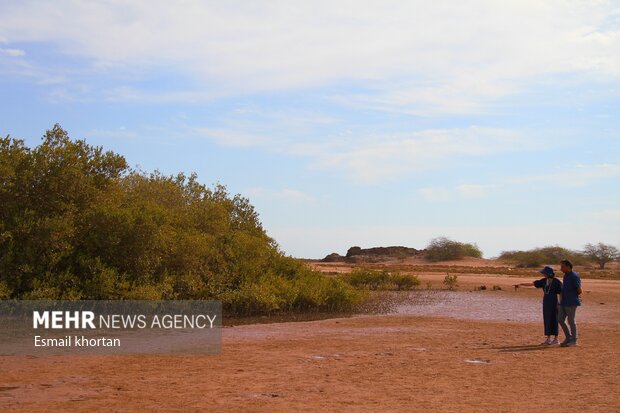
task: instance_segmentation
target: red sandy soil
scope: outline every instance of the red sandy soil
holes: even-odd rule
[[[224,328],[222,354],[211,356],[99,356],[0,357],[0,409],[7,411],[156,411],[259,412],[326,411],[373,412],[380,411],[497,412],[579,411],[594,412],[620,412],[620,356],[617,349],[620,342],[620,281],[584,280],[584,305],[577,311],[581,338],[578,347],[566,348],[537,346],[542,340],[542,322],[535,317],[540,305],[540,290],[512,289],[511,284],[532,279],[490,275],[459,276],[460,292],[446,293],[452,299],[438,306],[443,316],[413,315],[406,310],[393,315],[363,316],[306,322],[236,326]],[[534,314],[532,321],[506,321],[502,312],[493,310],[492,303],[498,303],[496,309],[508,306],[518,313]],[[492,309],[486,313],[473,307],[466,311],[459,311],[473,302],[486,302]],[[477,285],[501,285],[502,291],[469,292]],[[440,287],[441,275],[421,275],[423,283],[429,280]]]

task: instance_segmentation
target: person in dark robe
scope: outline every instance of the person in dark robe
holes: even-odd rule
[[[559,301],[558,297],[562,292],[562,282],[556,278],[554,270],[551,267],[547,266],[538,271],[546,277],[530,283],[522,283],[515,285],[515,289],[520,286],[541,288],[544,292],[542,305],[543,309],[544,332],[546,339],[541,345],[555,345],[559,344],[558,336],[559,330],[559,322],[558,317]]]

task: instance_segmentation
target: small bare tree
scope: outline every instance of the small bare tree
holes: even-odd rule
[[[584,254],[593,260],[598,263],[600,269],[604,269],[606,263],[613,261],[620,258],[620,251],[617,247],[603,243],[599,243],[595,245],[589,243],[584,246]]]

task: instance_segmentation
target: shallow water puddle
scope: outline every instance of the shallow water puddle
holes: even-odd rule
[[[508,296],[500,292],[434,291],[430,292],[420,291],[410,295],[411,303],[404,302],[396,307],[396,313],[404,315],[439,316],[461,319],[515,321],[536,321],[540,319],[540,303],[535,298],[516,297]],[[424,295],[423,300],[417,295]]]

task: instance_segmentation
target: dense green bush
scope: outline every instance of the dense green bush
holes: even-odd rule
[[[413,275],[405,275],[397,273],[393,273],[395,274],[391,274],[391,281],[397,290],[410,290],[414,289],[420,285],[420,281],[418,277]]]
[[[209,188],[199,183],[196,175],[164,176],[158,172],[148,173],[131,170],[122,156],[89,145],[81,140],[73,140],[56,124],[44,137],[40,145],[32,149],[25,146],[23,141],[6,137],[0,141],[0,297],[30,299],[219,299],[227,310],[248,313],[301,309],[339,310],[350,307],[359,300],[359,292],[344,282],[327,278],[281,252],[274,240],[267,236],[252,205],[241,195],[231,196],[222,184]]]
[[[6,284],[4,282],[0,282],[0,300],[6,299],[10,298],[10,291]]]
[[[375,270],[358,268],[349,273],[342,276],[342,279],[354,287],[359,289],[380,290],[410,290],[415,288],[420,285],[419,279],[413,275],[403,275],[397,272],[391,273],[386,270]]]
[[[378,270],[362,269],[358,268],[349,273],[342,276],[342,279],[356,288],[365,289],[376,290],[386,285],[389,281],[389,272],[385,270],[379,271]]]
[[[467,257],[482,258],[482,253],[476,244],[458,242],[444,237],[437,237],[431,241],[425,250],[425,255],[426,259],[436,262],[439,261],[458,260]]]
[[[340,311],[349,309],[363,298],[362,294],[340,279],[326,277],[319,273],[303,267],[297,276],[291,279],[273,274],[269,274],[261,278],[256,282],[245,282],[237,289],[226,291],[220,298],[223,302],[226,309],[233,313],[242,315],[263,314],[281,311]]]
[[[525,268],[531,268],[546,265],[557,265],[562,259],[569,259],[575,265],[582,265],[588,263],[588,260],[582,253],[557,246],[549,246],[545,247],[524,251],[505,251],[501,253],[499,258],[512,263],[518,267]]]

